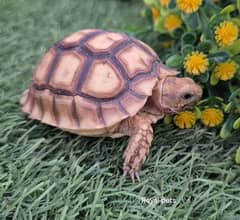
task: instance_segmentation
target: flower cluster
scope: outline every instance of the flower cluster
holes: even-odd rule
[[[198,118],[201,120],[202,124],[203,124],[208,127],[215,127],[219,125],[223,122],[224,116],[223,111],[217,108],[207,108],[201,112],[200,117],[196,115],[196,113],[189,111],[184,111],[178,114],[174,117],[174,122],[178,127],[183,129],[186,128],[191,128],[196,122]]]
[[[179,71],[183,77],[187,76],[193,78],[197,83],[201,84],[204,90],[204,96],[193,111],[185,111],[180,113],[173,117],[173,122],[180,128],[189,128],[193,126],[198,122],[207,127],[216,127],[220,128],[220,136],[223,138],[229,137],[232,129],[240,129],[240,70],[239,66],[240,62],[240,2],[227,0],[226,1],[184,0],[144,0],[145,4],[148,6],[145,11],[145,15],[151,23],[151,27],[148,31],[154,30],[156,38],[155,41],[151,36],[150,41],[145,33],[145,40],[152,44],[152,45],[166,65]]]

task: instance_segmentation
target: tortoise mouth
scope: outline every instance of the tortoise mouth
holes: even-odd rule
[[[163,110],[165,114],[167,114],[172,115],[177,114],[181,112],[186,110],[190,110],[194,108],[193,107],[198,103],[196,102],[192,102],[194,103],[186,104],[183,106],[176,108],[164,107]]]
[[[198,103],[196,102],[193,103],[184,105],[183,110],[189,110],[193,109],[193,107]]]
[[[164,109],[163,107],[163,111],[165,114],[172,115],[179,113],[181,110],[177,109],[174,109],[165,107]]]

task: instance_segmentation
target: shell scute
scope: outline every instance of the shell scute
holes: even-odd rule
[[[125,82],[115,66],[110,62],[107,60],[98,60],[93,62],[83,86],[82,91],[86,94],[99,98],[110,98],[115,96],[121,92],[124,87]]]
[[[51,91],[47,90],[43,90],[42,92],[41,90],[41,98],[43,111],[43,115],[41,121],[44,123],[54,126],[58,126],[57,116],[55,110],[55,106],[54,95]]]
[[[83,66],[85,61],[85,57],[77,52],[71,52],[64,52],[59,59],[58,64],[57,64],[49,83],[49,85],[56,89],[59,88],[73,92],[74,92],[76,82],[79,77],[80,71],[81,70]]]
[[[72,112],[74,109],[73,105],[73,101],[74,97],[70,96],[64,96],[58,95],[60,96],[55,96],[55,106],[58,117],[58,126],[63,128],[67,128],[78,129],[78,121],[77,119],[73,117],[73,112]]]
[[[156,53],[150,46],[143,42],[137,39],[134,39],[134,41],[139,45],[137,46],[141,46],[143,50],[144,50],[148,53],[149,53],[154,57],[158,57],[158,55]]]
[[[148,72],[151,70],[154,59],[153,57],[144,51],[140,48],[133,44],[125,48],[118,53],[117,56],[119,60],[123,66],[129,77],[132,78],[140,72]]]
[[[98,106],[95,104],[90,102],[86,99],[82,97],[78,96],[75,97],[76,107],[77,105],[76,112],[79,119],[80,123],[79,129],[86,130],[95,129],[103,127],[98,116]]]
[[[41,99],[41,94],[42,92],[37,90],[32,93],[33,99],[33,103],[30,117],[34,119],[40,120],[42,119],[44,111],[43,113],[43,111]]]
[[[66,37],[62,40],[60,41],[60,45],[61,45],[66,48],[71,47],[77,46],[81,40],[85,38],[88,34],[93,33],[98,29],[85,29],[87,30],[82,30],[74,33]]]
[[[131,116],[135,115],[139,110],[140,109],[142,108],[145,103],[147,98],[138,98],[132,94],[131,95],[130,93],[126,95],[122,98],[121,103],[124,108],[129,114]]]
[[[138,80],[132,83],[131,87],[132,89],[133,90],[137,92],[142,95],[151,96],[152,94],[153,89],[156,84],[158,79],[154,76],[150,76],[150,77],[141,78]]]
[[[119,118],[125,117],[129,115],[127,114],[122,112],[119,107],[117,103],[103,103],[102,106],[103,117],[107,125],[108,124],[114,124],[117,120],[118,122]]]
[[[86,45],[91,51],[96,52],[105,52],[109,51],[116,46],[125,39],[127,37],[122,34],[111,32],[106,32],[106,33],[99,35],[95,37],[94,37],[87,42]]]
[[[35,70],[35,72],[33,78],[34,82],[39,85],[42,85],[46,83],[51,66],[55,58],[57,53],[55,49],[53,48],[51,48],[42,58],[40,62],[37,66]]]

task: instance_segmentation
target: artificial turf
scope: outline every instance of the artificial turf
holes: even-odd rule
[[[19,101],[21,94],[29,84],[34,67],[46,50],[55,42],[74,31],[84,28],[108,28],[116,30],[133,29],[145,25],[144,21],[139,15],[142,1],[94,0],[57,0],[51,1],[43,0],[39,1],[23,0],[0,0],[0,219],[28,220],[33,219],[55,219],[59,220],[72,219],[124,219],[128,220],[141,219],[219,219],[240,220],[240,167],[234,164],[234,154],[240,140],[239,133],[235,132],[232,137],[225,141],[221,140],[214,130],[209,131],[198,126],[185,130],[178,130],[171,126],[165,126],[160,122],[154,126],[155,136],[150,154],[141,172],[141,182],[133,184],[130,180],[122,177],[122,155],[127,143],[127,138],[116,139],[80,137],[26,118],[21,112]],[[167,203],[166,199],[173,199],[174,203]]]

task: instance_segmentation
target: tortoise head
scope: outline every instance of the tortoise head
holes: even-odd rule
[[[155,104],[163,113],[168,114],[172,114],[180,112],[184,110],[192,109],[202,97],[202,89],[195,81],[188,77],[180,78],[175,76],[179,73],[178,72],[165,68],[163,72],[166,74],[160,74],[160,78],[158,83],[154,89],[152,98]]]

